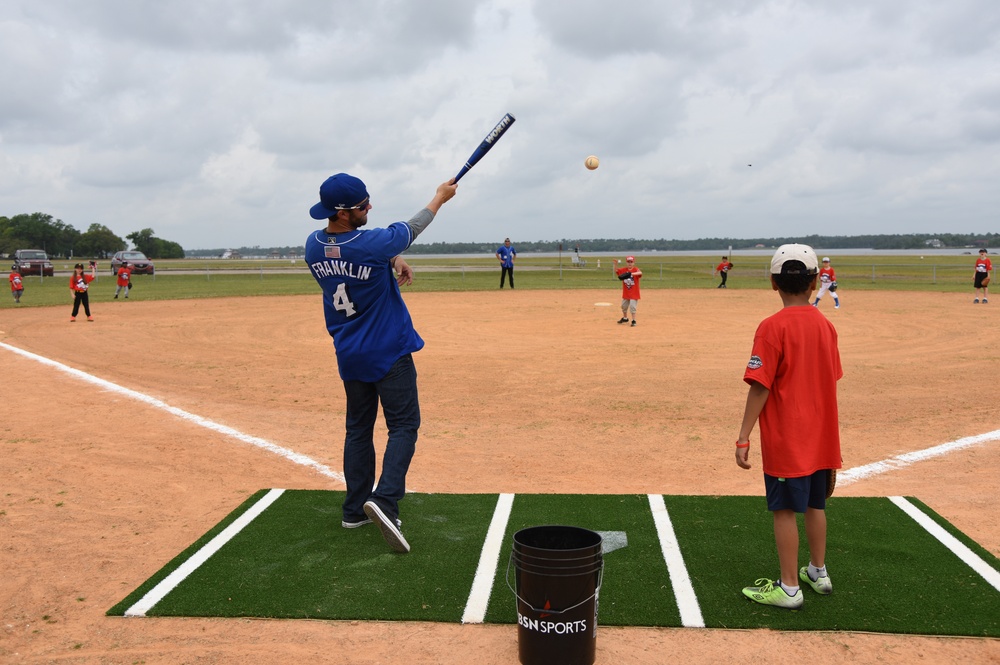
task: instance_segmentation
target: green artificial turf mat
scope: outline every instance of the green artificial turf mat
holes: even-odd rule
[[[222,616],[459,622],[465,612],[498,495],[409,494],[401,505],[404,533],[413,549],[405,556],[391,552],[374,524],[349,530],[340,526],[343,492],[288,490],[146,612],[149,616]],[[1000,592],[887,498],[834,498],[829,501],[827,563],[834,586],[834,594],[822,597],[803,585],[804,608],[796,612],[753,604],[740,591],[760,577],[777,579],[778,571],[771,516],[762,497],[667,496],[663,496],[706,627],[763,628],[787,630],[839,630],[1000,637]],[[517,604],[511,588],[519,571],[516,564],[508,569],[514,534],[525,527],[566,524],[604,533],[616,548],[605,552],[598,618],[601,625],[680,626],[680,615],[647,495],[516,495],[503,535],[485,616],[486,622],[512,624],[517,622]],[[107,613],[120,616],[265,495],[261,490]],[[917,500],[909,501],[996,570],[1000,569],[998,559]],[[800,566],[808,560],[804,530],[800,529]]]

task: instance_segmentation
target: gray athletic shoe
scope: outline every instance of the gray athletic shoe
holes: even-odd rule
[[[374,500],[369,500],[364,505],[364,510],[366,514],[380,529],[384,538],[391,549],[399,553],[408,553],[410,550],[410,546],[400,531],[397,525],[398,520],[393,519],[386,515]]]
[[[353,529],[373,523],[371,519],[366,517],[361,519],[352,521],[342,520],[342,527],[348,529]],[[401,520],[397,518],[396,523],[397,527],[401,528],[402,524]]]
[[[822,595],[828,595],[832,593],[832,584],[829,575],[821,577],[816,580],[812,580],[808,572],[808,567],[802,567],[799,572],[799,576],[800,580],[806,583],[816,592]]]
[[[360,527],[372,523],[372,520],[367,518],[352,521],[342,520],[342,527],[348,529],[352,529]]]

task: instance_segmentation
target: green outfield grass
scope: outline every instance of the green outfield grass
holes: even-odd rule
[[[391,553],[374,525],[350,530],[339,527],[343,491],[287,490],[264,511],[156,601],[136,612],[142,599],[266,494],[261,490],[109,611],[109,615],[137,614],[147,616],[236,616],[356,620],[461,621],[468,605],[498,495],[408,494],[403,506],[404,531],[413,548],[407,556]],[[771,517],[761,496],[664,496],[664,500],[705,627],[714,628],[768,628],[786,630],[839,630],[1000,637],[1000,591],[887,498],[835,497],[828,503],[829,541],[827,560],[835,593],[824,597],[807,589],[803,611],[792,612],[753,604],[739,591],[759,577],[777,577]],[[514,532],[533,525],[566,524],[615,535],[619,548],[605,552],[598,621],[605,626],[682,626],[672,573],[667,568],[647,495],[516,495],[494,569],[485,570],[492,587],[482,620],[489,623],[516,624],[516,607],[507,577]],[[1000,561],[916,499],[908,501],[942,527],[995,572]],[[804,541],[800,561],[807,557]]]
[[[178,259],[157,262],[157,275],[134,275],[132,300],[150,300],[314,294],[319,290],[302,260],[265,260]],[[837,256],[834,265],[840,286],[845,290],[866,290],[972,292],[973,262],[966,256],[940,256],[921,261],[918,256]],[[518,259],[516,273],[518,290],[579,289],[608,289],[611,294],[617,288],[610,257],[586,256],[586,267],[572,267],[568,254],[563,258],[526,256]],[[406,257],[416,272],[415,282],[403,292],[455,292],[495,290],[499,284],[499,271],[495,258],[426,258]],[[718,260],[702,256],[638,257],[637,265],[643,270],[643,289],[715,288],[719,279],[711,274]],[[25,276],[25,292],[20,307],[64,305],[72,302],[68,286],[69,272],[63,272],[63,263],[56,261],[57,275],[52,277]],[[732,289],[768,289],[768,257],[737,257],[727,285]],[[91,289],[92,304],[113,300],[116,279],[103,269]],[[0,308],[16,307],[10,294],[0,297]]]

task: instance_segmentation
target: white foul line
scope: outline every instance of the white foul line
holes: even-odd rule
[[[904,468],[920,461],[943,455],[978,444],[1000,439],[1000,430],[995,430],[983,434],[967,437],[925,449],[902,454],[892,458],[841,471],[837,475],[837,486],[845,486],[864,479],[887,472]]]
[[[246,434],[235,429],[170,405],[158,399],[137,391],[129,389],[44,357],[0,342],[0,347],[29,359],[54,368],[81,380],[88,382],[104,389],[136,400],[158,409],[162,410],[191,423],[271,452],[290,461],[310,468],[329,478],[345,484],[345,479],[343,475],[306,456],[261,438]]]
[[[255,504],[176,569],[156,585],[138,601],[125,611],[124,616],[133,617],[143,617],[154,606],[251,522],[279,498],[285,490],[281,489],[272,489]]]
[[[483,623],[497,569],[502,542],[512,509],[515,494],[500,494],[484,543],[479,562],[465,610],[461,620],[463,624],[472,623]]]
[[[969,548],[903,497],[899,496],[887,497],[922,527],[995,588],[1000,592],[1000,574]]]
[[[685,627],[706,627],[680,549],[679,544],[666,508],[662,495],[649,494],[648,498],[660,543],[663,556],[666,563],[680,614],[681,623]]]

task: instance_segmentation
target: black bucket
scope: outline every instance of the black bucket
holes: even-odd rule
[[[578,527],[551,525],[522,529],[514,534],[511,556],[507,569],[507,583],[517,599],[519,659],[523,665],[592,665],[595,659],[598,601],[603,571],[602,536],[592,531]],[[515,586],[511,588],[510,579],[511,564],[515,571]]]

